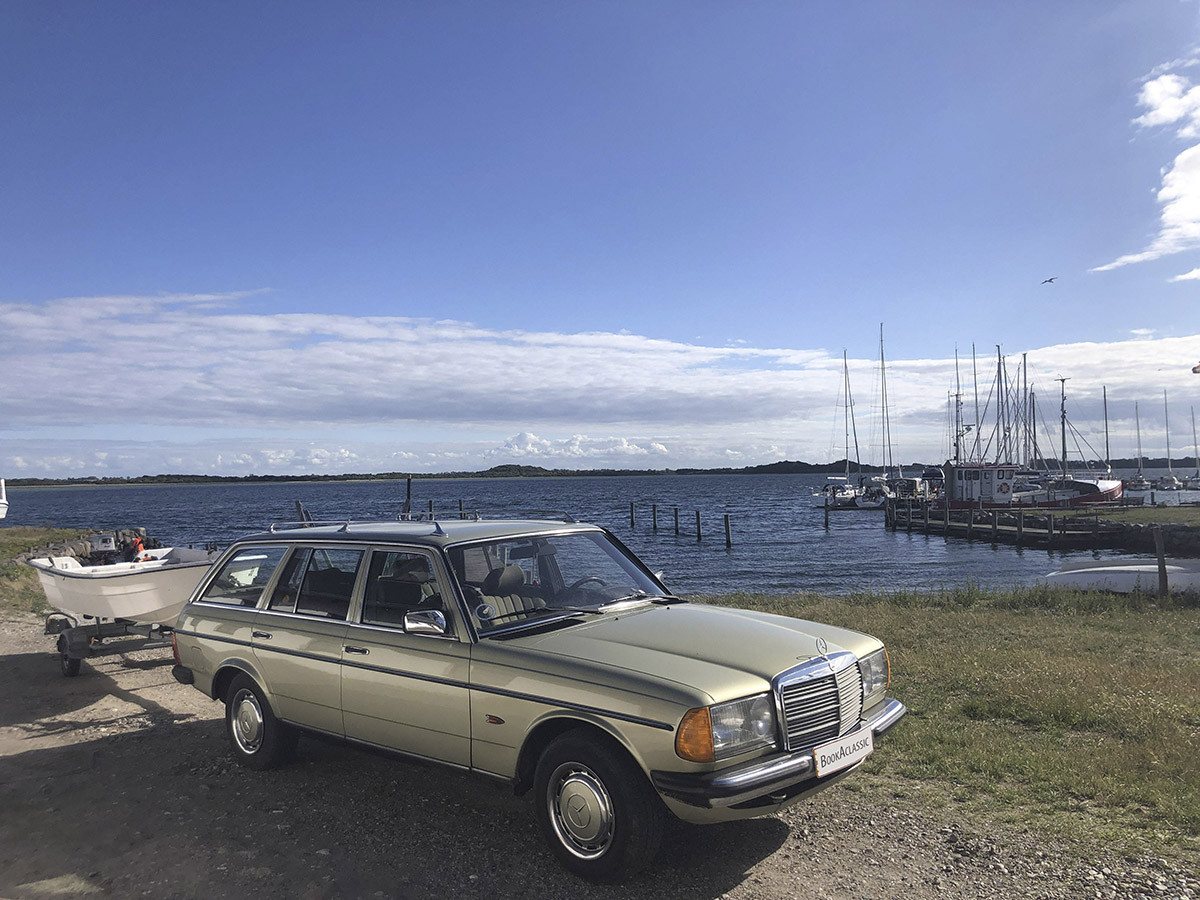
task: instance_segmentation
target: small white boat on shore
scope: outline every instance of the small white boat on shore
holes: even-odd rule
[[[1156,559],[1123,559],[1101,560],[1093,559],[1075,562],[1065,562],[1057,572],[1049,573],[1045,578],[1046,584],[1085,590],[1101,590],[1123,593],[1138,591],[1155,592],[1159,586],[1159,567]],[[1165,564],[1169,591],[1200,591],[1200,559],[1168,559]]]
[[[49,605],[62,612],[102,619],[120,619],[148,625],[173,626],[180,611],[214,559],[219,555],[218,551],[184,548],[161,548],[143,552],[137,561],[95,565],[82,565],[73,557],[52,557],[27,560],[28,564],[36,570]]]

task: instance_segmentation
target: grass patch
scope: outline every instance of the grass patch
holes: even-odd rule
[[[1060,516],[1068,518],[1076,517],[1089,519],[1098,515],[1101,520],[1120,523],[1135,524],[1184,525],[1200,529],[1200,507],[1159,506],[1127,507],[1114,506],[1092,511],[1081,508],[1073,510],[1053,510],[1056,518]]]
[[[0,528],[0,609],[42,614],[50,610],[34,570],[24,564],[12,561],[16,555],[35,547],[80,537],[81,533],[76,530],[26,527]]]
[[[1039,587],[990,592],[968,585],[944,591],[860,594],[841,598],[800,595],[786,597],[738,596],[705,598],[707,602],[752,608],[836,624],[875,634],[887,642],[893,669],[892,693],[907,703],[911,714],[885,741],[870,767],[927,797],[966,806],[999,819],[1041,824],[1048,832],[1068,830],[1136,852],[1161,852],[1163,841],[1200,852],[1200,600],[1193,596],[1118,595]]]

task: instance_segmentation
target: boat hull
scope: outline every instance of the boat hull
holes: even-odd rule
[[[1138,591],[1157,591],[1159,584],[1159,570],[1156,560],[1089,560],[1082,562],[1064,564],[1059,571],[1048,574],[1045,578],[1047,584],[1074,588],[1082,590],[1101,590],[1123,593]],[[1200,590],[1200,560],[1168,560],[1165,565],[1168,582],[1168,589],[1174,591],[1191,591]]]
[[[29,560],[28,564],[37,571],[41,586],[50,605],[63,612],[102,619],[121,619],[149,625],[173,626],[183,606],[217,555],[216,551],[172,550],[144,561],[83,567],[73,558],[57,557]]]

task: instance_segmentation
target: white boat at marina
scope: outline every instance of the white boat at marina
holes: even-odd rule
[[[37,572],[43,590],[50,605],[59,611],[99,619],[118,619],[149,625],[172,626],[184,604],[214,559],[219,555],[217,551],[186,548],[162,548],[143,552],[137,561],[83,566],[75,557],[52,557],[32,559],[27,561]]]
[[[1124,593],[1137,591],[1156,592],[1159,586],[1159,566],[1155,559],[1123,559],[1101,560],[1090,559],[1082,561],[1064,563],[1059,571],[1050,573],[1044,577],[1047,584],[1084,590],[1100,590]],[[1192,559],[1166,560],[1165,564],[1169,591],[1200,591],[1200,560]]]
[[[4,479],[0,478],[0,519],[5,518],[8,510],[8,503],[7,499]]]

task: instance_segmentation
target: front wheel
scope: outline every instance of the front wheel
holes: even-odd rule
[[[600,883],[621,882],[650,864],[661,842],[666,810],[641,770],[624,749],[609,738],[577,730],[560,735],[545,749],[534,775],[538,824],[554,855],[565,868],[588,880]]]
[[[237,675],[230,685],[226,700],[226,725],[232,751],[238,762],[252,769],[264,770],[277,766],[290,756],[296,745],[297,731],[276,718],[261,689],[249,675]]]

